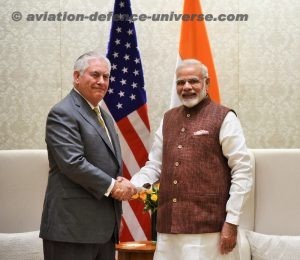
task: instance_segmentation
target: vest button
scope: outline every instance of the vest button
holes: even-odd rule
[[[178,183],[177,180],[174,180],[173,183],[176,184]]]
[[[175,162],[175,166],[178,167],[179,166],[179,162]]]
[[[190,114],[187,114],[186,117],[189,118],[190,116]]]
[[[185,128],[183,127],[181,130],[181,132],[185,132]]]
[[[178,147],[180,150],[183,146],[182,145],[178,145]]]
[[[177,202],[177,199],[175,198],[174,197],[172,201],[175,203]]]

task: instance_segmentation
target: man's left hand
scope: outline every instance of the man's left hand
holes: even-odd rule
[[[220,236],[220,250],[221,254],[227,254],[233,250],[236,245],[237,239],[237,225],[235,225],[230,223],[224,222]]]

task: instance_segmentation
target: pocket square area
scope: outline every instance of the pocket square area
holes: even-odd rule
[[[208,135],[209,133],[209,131],[205,130],[199,130],[195,132],[194,131],[193,135]]]

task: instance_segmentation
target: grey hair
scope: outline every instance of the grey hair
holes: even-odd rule
[[[178,71],[185,67],[192,65],[194,66],[198,66],[200,67],[201,75],[204,78],[208,78],[209,76],[207,67],[202,63],[198,60],[194,59],[186,59],[179,62],[176,68],[176,73],[177,75]]]
[[[98,52],[94,51],[90,51],[81,55],[75,62],[74,67],[74,71],[79,71],[80,75],[82,75],[87,67],[89,66],[89,62],[92,60],[99,59],[97,60],[104,61],[107,65],[110,73],[111,68],[111,64],[108,58],[105,57],[105,56]]]

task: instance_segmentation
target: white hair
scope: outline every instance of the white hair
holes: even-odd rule
[[[75,62],[74,67],[74,71],[79,71],[80,75],[82,75],[87,67],[89,66],[89,61],[97,59],[103,61],[107,64],[110,73],[111,68],[111,64],[108,58],[101,54],[101,53],[94,51],[89,51],[89,52],[82,54]]]
[[[194,59],[187,59],[180,61],[176,68],[176,75],[180,69],[181,70],[183,68],[191,65],[196,67],[197,66],[199,67],[201,72],[201,76],[204,78],[208,78],[209,76],[208,74],[208,70],[206,66],[198,60]]]

